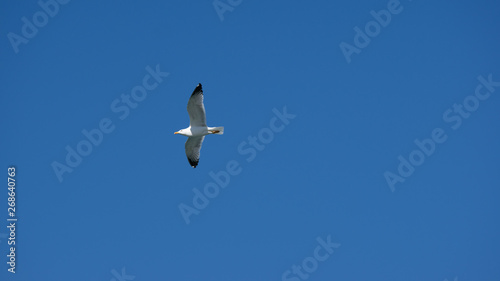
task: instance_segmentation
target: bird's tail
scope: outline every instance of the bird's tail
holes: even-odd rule
[[[210,127],[209,130],[212,134],[216,134],[221,135],[224,133],[224,127]]]

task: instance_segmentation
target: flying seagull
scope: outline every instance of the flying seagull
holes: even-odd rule
[[[187,105],[187,109],[190,119],[190,125],[188,128],[182,129],[174,133],[189,137],[185,144],[185,150],[187,158],[191,166],[194,168],[198,165],[202,143],[205,135],[214,134],[222,135],[224,131],[224,127],[208,127],[206,124],[206,119],[205,110],[203,102],[203,94],[202,85],[198,84],[191,95]]]

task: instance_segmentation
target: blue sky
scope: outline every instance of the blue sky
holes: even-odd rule
[[[500,42],[498,38],[500,5],[495,1],[372,1],[260,2],[240,0],[200,1],[99,1],[40,1],[5,1],[0,4],[1,125],[2,134],[0,155],[5,183],[9,166],[16,167],[16,274],[8,273],[7,184],[0,193],[0,280],[6,280],[304,280],[500,280],[499,144]],[[186,138],[172,133],[189,125],[186,103],[196,84],[203,83],[208,125],[225,127],[224,136],[206,136],[198,168],[191,168],[183,151]]]

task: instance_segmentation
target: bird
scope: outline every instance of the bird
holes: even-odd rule
[[[187,136],[188,138],[185,144],[185,151],[189,164],[194,168],[196,168],[199,162],[201,146],[206,135],[213,134],[222,135],[224,132],[224,126],[214,127],[208,127],[206,124],[206,117],[205,108],[203,102],[204,97],[201,83],[199,83],[194,90],[190,97],[187,105],[187,109],[190,120],[190,126],[184,129],[179,130],[173,134],[177,134]]]

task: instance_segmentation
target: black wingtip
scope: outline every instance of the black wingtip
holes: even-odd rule
[[[194,168],[196,168],[197,164],[198,166],[199,160],[198,161],[194,161],[188,158],[188,161],[190,165]]]
[[[199,83],[194,90],[191,96],[201,93],[203,95],[202,85],[203,84]]]

